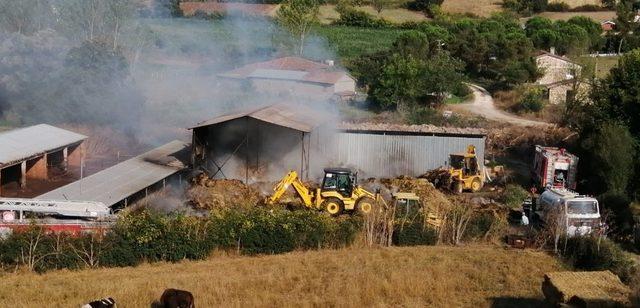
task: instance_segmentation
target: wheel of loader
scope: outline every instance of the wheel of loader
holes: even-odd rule
[[[473,180],[471,185],[471,189],[473,192],[477,192],[478,191],[482,188],[482,184],[480,180],[476,178],[476,179]]]
[[[375,202],[372,198],[366,197],[362,197],[364,198],[359,199],[356,204],[356,212],[362,215],[367,215],[374,211],[375,206]]]
[[[322,204],[322,208],[327,212],[333,216],[336,216],[342,213],[344,207],[342,203],[339,199],[334,198],[330,198],[325,200]]]

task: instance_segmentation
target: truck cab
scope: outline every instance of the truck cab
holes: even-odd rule
[[[551,219],[555,219],[559,225],[566,233],[569,237],[586,235],[591,234],[599,229],[601,224],[601,215],[599,209],[599,203],[595,198],[581,195],[568,189],[553,188],[549,188],[542,193],[538,199],[537,206],[535,212],[541,220],[551,224]]]

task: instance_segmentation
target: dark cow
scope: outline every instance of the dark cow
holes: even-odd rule
[[[114,299],[110,297],[109,298],[99,299],[101,300],[96,300],[82,306],[81,308],[116,308],[116,303]]]
[[[182,290],[172,289],[171,288],[165,290],[162,295],[160,299],[161,307],[166,308],[195,308],[194,299],[193,295],[190,292]]]

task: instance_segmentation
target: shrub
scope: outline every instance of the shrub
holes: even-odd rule
[[[588,5],[584,5],[572,8],[571,11],[574,12],[588,12],[607,11],[611,9],[603,6],[602,6],[590,4],[586,4]]]
[[[358,217],[342,217],[337,219],[310,210],[289,211],[282,209],[251,208],[247,209],[234,208],[216,211],[206,218],[192,217],[172,214],[165,215],[143,210],[122,215],[114,227],[103,237],[89,234],[74,237],[64,234],[47,234],[41,227],[33,226],[22,232],[16,232],[0,242],[0,266],[24,266],[32,270],[40,272],[52,269],[108,266],[134,266],[144,261],[167,261],[174,262],[186,259],[194,260],[206,258],[215,249],[235,249],[239,252],[248,254],[265,253],[281,253],[299,249],[310,249],[342,247],[352,244],[361,228],[362,224]]]
[[[438,235],[436,230],[429,226],[424,224],[423,217],[419,215],[411,221],[404,223],[396,223],[392,239],[394,245],[401,246],[431,245],[435,245],[438,239]]]
[[[567,12],[571,9],[569,5],[563,2],[551,2],[553,3],[548,3],[546,7],[546,11],[553,12]]]
[[[519,101],[519,106],[521,111],[528,112],[537,112],[541,111],[544,107],[543,96],[543,89],[535,87],[536,88],[531,88],[526,91],[523,95]]]
[[[333,24],[344,26],[349,26],[367,28],[382,28],[391,27],[391,23],[381,18],[376,18],[368,13],[351,8],[345,8],[340,11],[340,18]]]
[[[214,214],[210,224],[212,228],[209,233],[210,241],[217,247],[228,249],[234,248],[241,252],[250,254],[263,253],[280,253],[287,252],[297,249],[315,249],[327,247],[341,247],[352,243],[359,229],[359,224],[356,217],[336,219],[309,210],[290,211],[279,209],[268,210],[257,208],[242,212],[237,210],[225,210]]]
[[[616,244],[610,240],[604,238],[586,237],[575,237],[566,239],[566,243],[562,253],[563,259],[570,265],[579,270],[595,271],[600,270],[610,270],[621,278],[622,281],[627,282],[638,273],[634,260],[627,256],[623,250]]]
[[[524,200],[529,197],[529,193],[523,188],[519,185],[512,184],[508,184],[505,189],[503,193],[503,200],[505,204],[511,208],[519,208]]]

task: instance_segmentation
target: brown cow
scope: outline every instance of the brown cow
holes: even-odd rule
[[[162,295],[160,301],[161,307],[168,308],[195,308],[194,299],[193,295],[187,291],[175,289],[170,288],[165,290]]]

